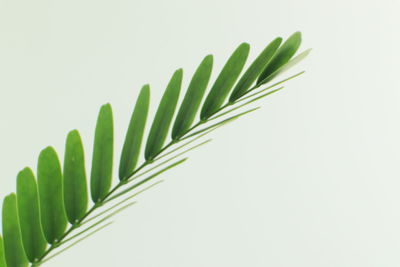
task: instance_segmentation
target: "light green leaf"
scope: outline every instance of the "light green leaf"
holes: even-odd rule
[[[197,69],[190,83],[183,101],[180,108],[173,127],[172,134],[172,138],[175,140],[179,139],[181,136],[185,134],[192,124],[199,108],[204,95],[211,75],[213,64],[213,56],[208,54],[203,60]]]
[[[79,133],[77,130],[73,130],[67,136],[64,161],[64,203],[68,220],[72,224],[77,224],[85,214],[88,206],[88,197],[85,165],[84,150],[81,138]]]
[[[80,239],[79,239],[70,245],[60,250],[44,260],[40,263],[42,264],[58,256],[76,245],[90,237],[96,233],[111,225],[114,222],[110,222],[106,224],[101,226],[83,237]]]
[[[134,109],[130,122],[126,136],[121,156],[119,171],[119,176],[120,180],[126,180],[134,170],[137,164],[139,158],[142,141],[147,118],[149,108],[150,98],[150,89],[149,85],[145,85],[141,90]]]
[[[208,139],[208,140],[202,142],[179,153],[166,160],[165,160],[158,164],[137,175],[132,177],[128,180],[129,182],[138,178],[156,169],[177,158],[178,157],[183,155],[195,149],[212,141],[212,139]],[[194,140],[191,140],[191,141],[187,143],[190,143]],[[157,160],[159,159],[158,157]],[[187,145],[186,143],[185,145]]]
[[[53,244],[58,242],[66,229],[67,223],[67,219],[65,213],[63,199],[63,186],[61,166],[56,152],[52,147],[48,147],[40,152],[38,163],[38,183],[42,225],[44,234],[48,243]]]
[[[259,76],[265,67],[271,59],[279,47],[282,41],[282,38],[278,37],[269,44],[260,54],[254,61],[243,75],[233,90],[229,100],[232,104],[234,102],[246,93],[246,92]]]
[[[96,222],[84,229],[67,239],[62,242],[62,244],[65,244],[73,240],[87,232],[106,221],[107,220],[121,212],[131,206],[137,203],[135,202],[131,202],[127,204],[108,215],[103,218],[100,219]]]
[[[300,46],[301,42],[301,32],[296,32],[288,38],[275,54],[271,61],[267,65],[259,77],[257,81],[257,85],[263,84],[272,79],[270,75],[279,69],[284,65],[289,62],[289,61],[294,55]]]
[[[187,158],[185,158],[181,160],[172,164],[153,174],[139,182],[133,185],[114,195],[107,200],[107,202],[111,201],[133,190],[142,185],[155,178],[161,174],[172,168],[177,166],[181,164],[187,160]]]
[[[307,49],[292,59],[286,64],[273,73],[259,84],[260,85],[264,84],[268,82],[276,77],[281,74],[287,71],[296,65],[309,55],[309,54],[311,51],[311,49]]]
[[[200,116],[201,120],[206,120],[216,112],[222,105],[232,88],[239,76],[246,62],[249,53],[250,47],[248,43],[242,43],[233,53],[230,57],[216,80],[209,93],[202,108]]]
[[[113,150],[113,140],[114,136],[113,129],[113,116],[111,104],[106,104],[101,107],[97,121],[95,135],[92,164],[91,177],[91,195],[93,202],[97,203],[102,201],[109,191],[112,183]]]
[[[303,71],[296,74],[282,80],[271,85],[256,92],[250,95],[246,95],[246,97],[243,97],[239,99],[234,103],[236,104],[242,102],[246,100],[262,93],[279,85],[284,83],[301,75],[305,73],[304,71]],[[248,90],[246,94],[251,92],[255,90]]]
[[[2,215],[3,236],[4,240],[4,249],[6,261],[8,267],[23,267],[28,266],[28,261],[26,257],[22,243],[20,228],[17,209],[17,200],[15,194],[11,194],[6,196],[3,202]]]
[[[149,134],[145,150],[145,159],[150,162],[161,150],[167,136],[173,116],[175,111],[178,100],[181,87],[183,73],[182,69],[178,69],[173,75],[167,87],[159,105],[158,109]]]
[[[4,252],[3,239],[1,235],[0,236],[0,267],[7,267],[6,264],[5,254]]]
[[[108,213],[126,202],[138,195],[154,187],[164,181],[162,180],[160,180],[156,182],[133,194],[113,205],[105,210],[102,211],[98,213],[92,217],[86,220],[84,221],[86,222],[82,223],[82,226]]]
[[[35,262],[35,260],[41,257],[45,250],[47,245],[42,229],[40,218],[40,213],[38,191],[37,185],[34,174],[30,168],[25,168],[17,175],[17,198],[19,219],[22,239],[25,252],[30,262]]]
[[[228,118],[216,123],[206,127],[207,128],[204,128],[184,137],[182,140],[184,140],[198,135],[224,125],[234,120],[238,119],[238,118],[256,110],[260,108],[258,107],[251,109],[238,114]]]

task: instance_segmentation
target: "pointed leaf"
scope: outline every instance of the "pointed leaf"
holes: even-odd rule
[[[113,131],[113,119],[112,108],[110,104],[106,104],[101,107],[97,121],[95,133],[95,137],[93,153],[91,176],[91,196],[94,203],[101,202],[108,193],[110,189],[112,182],[113,149],[113,140],[114,136]]]
[[[305,73],[304,71],[303,71],[296,74],[282,80],[271,85],[256,92],[250,95],[246,95],[246,97],[242,97],[235,102],[234,104],[236,104],[242,102],[246,100],[262,93],[277,86],[293,79]],[[246,92],[246,94],[251,92],[255,90],[250,90]]]
[[[213,56],[208,54],[203,60],[197,69],[190,83],[187,91],[184,98],[175,121],[172,132],[172,138],[175,140],[179,139],[189,129],[192,124],[197,112],[199,108],[207,87],[211,74],[213,63]]]
[[[88,197],[85,164],[83,144],[79,133],[77,130],[73,130],[67,136],[64,161],[64,203],[68,221],[72,224],[77,224],[87,211],[88,201]]]
[[[147,118],[149,108],[150,98],[150,89],[149,85],[145,85],[141,90],[134,109],[130,122],[126,136],[121,156],[119,171],[119,176],[120,180],[125,180],[134,170],[137,164],[139,158],[142,141]]]
[[[300,46],[301,42],[301,32],[296,32],[287,39],[284,43],[278,50],[263,71],[257,81],[257,84],[263,83],[272,74],[279,69],[284,65],[289,62],[289,61],[294,55]]]
[[[238,78],[244,66],[249,53],[250,47],[248,43],[242,43],[233,53],[230,57],[216,80],[209,93],[202,108],[200,116],[201,120],[206,120],[217,111],[222,105],[232,88],[234,84]]]
[[[20,228],[17,209],[17,202],[15,194],[10,194],[3,200],[2,217],[3,234],[4,242],[4,250],[6,261],[8,267],[21,267],[28,266],[28,261],[26,257],[22,243]]]
[[[161,150],[167,136],[170,126],[176,107],[178,100],[181,87],[183,71],[179,68],[173,75],[167,87],[159,105],[158,109],[149,134],[146,146],[145,153],[145,160],[152,160]]]
[[[41,220],[44,234],[48,243],[53,244],[58,242],[66,229],[67,223],[67,219],[65,213],[63,199],[63,186],[61,166],[56,152],[52,147],[48,147],[40,152],[38,163],[38,181],[39,195],[41,214]]]
[[[232,103],[238,99],[243,95],[244,95],[249,88],[254,83],[265,67],[271,59],[279,47],[283,39],[279,37],[274,40],[264,49],[247,70],[240,79],[234,89],[230,97],[229,101]]]
[[[18,211],[22,238],[24,249],[30,262],[35,262],[35,259],[39,259],[46,249],[47,244],[42,229],[40,218],[39,198],[37,185],[34,174],[30,168],[26,168],[20,172],[17,177],[17,195]]]
[[[276,77],[281,74],[287,71],[296,65],[309,55],[309,54],[311,51],[311,49],[307,49],[292,59],[287,63],[270,75],[259,84],[260,85],[264,84],[268,82]]]
[[[6,265],[6,261],[5,256],[4,249],[2,236],[0,234],[0,267],[7,267]]]

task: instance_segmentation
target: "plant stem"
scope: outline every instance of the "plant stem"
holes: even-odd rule
[[[125,185],[132,176],[136,174],[148,165],[152,164],[157,158],[160,154],[172,146],[176,144],[185,139],[184,137],[197,128],[213,119],[213,116],[222,111],[228,107],[237,103],[237,101],[233,102],[228,102],[215,111],[209,118],[205,120],[201,120],[188,129],[180,138],[171,141],[166,145],[156,154],[152,160],[147,160],[138,167],[127,177],[121,179],[119,183],[111,189],[107,195],[100,201],[94,204],[78,222],[70,227],[60,238],[57,242],[51,245],[36,262],[32,263],[30,267],[36,267],[40,266],[48,255],[60,246],[63,240],[75,230],[79,228],[86,218],[100,207],[120,188]],[[242,97],[246,94],[253,90],[257,88],[257,86],[255,86],[247,91]]]

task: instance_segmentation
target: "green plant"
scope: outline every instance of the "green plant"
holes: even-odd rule
[[[257,109],[252,108],[231,116],[233,112],[282,89],[279,85],[303,73],[302,72],[269,86],[266,84],[305,57],[309,50],[294,56],[301,43],[301,34],[297,31],[282,44],[282,38],[276,38],[266,47],[241,76],[250,50],[248,43],[241,44],[230,57],[203,101],[212,70],[213,56],[209,55],[204,58],[192,78],[182,102],[178,107],[183,73],[180,68],[172,76],[159,105],[144,146],[144,162],[139,165],[142,142],[146,126],[150,102],[150,86],[146,85],[142,87],[132,114],[121,155],[119,166],[119,182],[112,186],[113,152],[113,118],[111,104],[103,105],[100,110],[95,131],[90,184],[87,184],[84,152],[80,134],[76,129],[67,135],[65,154],[62,169],[57,153],[51,146],[41,151],[37,168],[37,181],[32,170],[28,168],[23,169],[17,176],[17,192],[5,197],[2,210],[3,239],[0,238],[0,267],[38,266],[89,236],[109,225],[109,218],[135,203],[131,199],[161,182],[152,182],[162,173],[184,162],[186,158],[177,160],[180,156],[206,143],[210,140],[193,145],[199,139],[221,126]],[[88,187],[93,205],[88,209]],[[195,123],[195,116],[200,112],[200,119]],[[170,140],[166,142],[172,124]],[[175,119],[174,113],[179,108]]]

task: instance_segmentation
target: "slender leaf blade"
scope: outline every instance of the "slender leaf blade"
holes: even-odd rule
[[[67,224],[67,220],[64,207],[63,198],[63,186],[61,166],[56,151],[51,147],[47,147],[40,153],[38,163],[38,178],[39,198],[41,213],[41,219],[43,230],[43,232],[48,243],[52,244],[57,243],[65,231]]]
[[[113,153],[113,141],[114,137],[112,108],[110,104],[106,104],[101,107],[98,117],[96,126],[94,143],[91,176],[91,197],[94,203],[101,202],[108,193],[111,187],[112,181]]]
[[[130,122],[126,136],[124,145],[122,151],[119,170],[119,176],[120,180],[125,180],[134,170],[137,164],[139,158],[142,141],[147,118],[149,108],[150,100],[150,89],[149,85],[145,85],[141,90],[134,109]]]
[[[25,254],[22,242],[20,230],[20,226],[18,216],[16,194],[11,194],[6,196],[3,202],[2,215],[2,221],[4,244],[4,250],[6,262],[8,267],[21,267],[28,266],[28,261]]]
[[[173,126],[172,134],[172,138],[176,140],[183,136],[193,123],[195,117],[205,93],[211,75],[213,64],[213,56],[208,54],[203,60],[195,72],[190,83],[187,91],[184,98]]]
[[[168,85],[162,98],[155,116],[148,138],[145,150],[145,159],[149,161],[153,159],[161,150],[169,131],[170,126],[176,107],[178,100],[181,87],[183,73],[182,69],[178,69],[173,75]]]
[[[131,191],[144,184],[170,169],[175,167],[181,164],[187,160],[187,158],[185,158],[183,159],[178,161],[172,164],[171,164],[155,173],[149,176],[137,183],[133,185],[114,195],[107,200],[107,202],[109,202]]]
[[[206,120],[216,112],[220,108],[234,85],[240,74],[246,62],[249,53],[250,47],[248,43],[242,43],[233,53],[230,57],[220,73],[207,96],[202,108],[200,116],[201,120]]]
[[[88,206],[88,196],[85,163],[84,150],[80,134],[77,130],[73,130],[67,136],[64,161],[64,187],[63,185],[64,193],[64,203],[68,221],[72,224],[77,224],[85,214]]]
[[[36,259],[40,258],[46,249],[47,243],[42,230],[40,218],[40,212],[38,190],[34,174],[30,168],[25,168],[17,175],[17,195],[18,211],[20,224],[21,234],[23,245],[26,255],[30,262],[34,263]]]
[[[0,267],[7,267],[6,262],[4,249],[3,240],[2,236],[0,234]]]
[[[311,51],[311,49],[307,49],[293,58],[287,63],[270,75],[259,84],[260,85],[264,84],[270,81],[279,75],[287,71],[296,65],[308,56]]]
[[[234,102],[246,93],[246,92],[259,76],[265,67],[274,55],[278,49],[282,41],[282,37],[278,37],[271,42],[260,54],[254,61],[240,79],[234,89],[229,100],[232,104]]]
[[[294,55],[300,46],[301,42],[301,32],[296,32],[290,36],[278,50],[262,72],[257,81],[258,85],[265,82],[270,76],[272,74],[279,69],[284,65],[289,62],[289,61]]]

